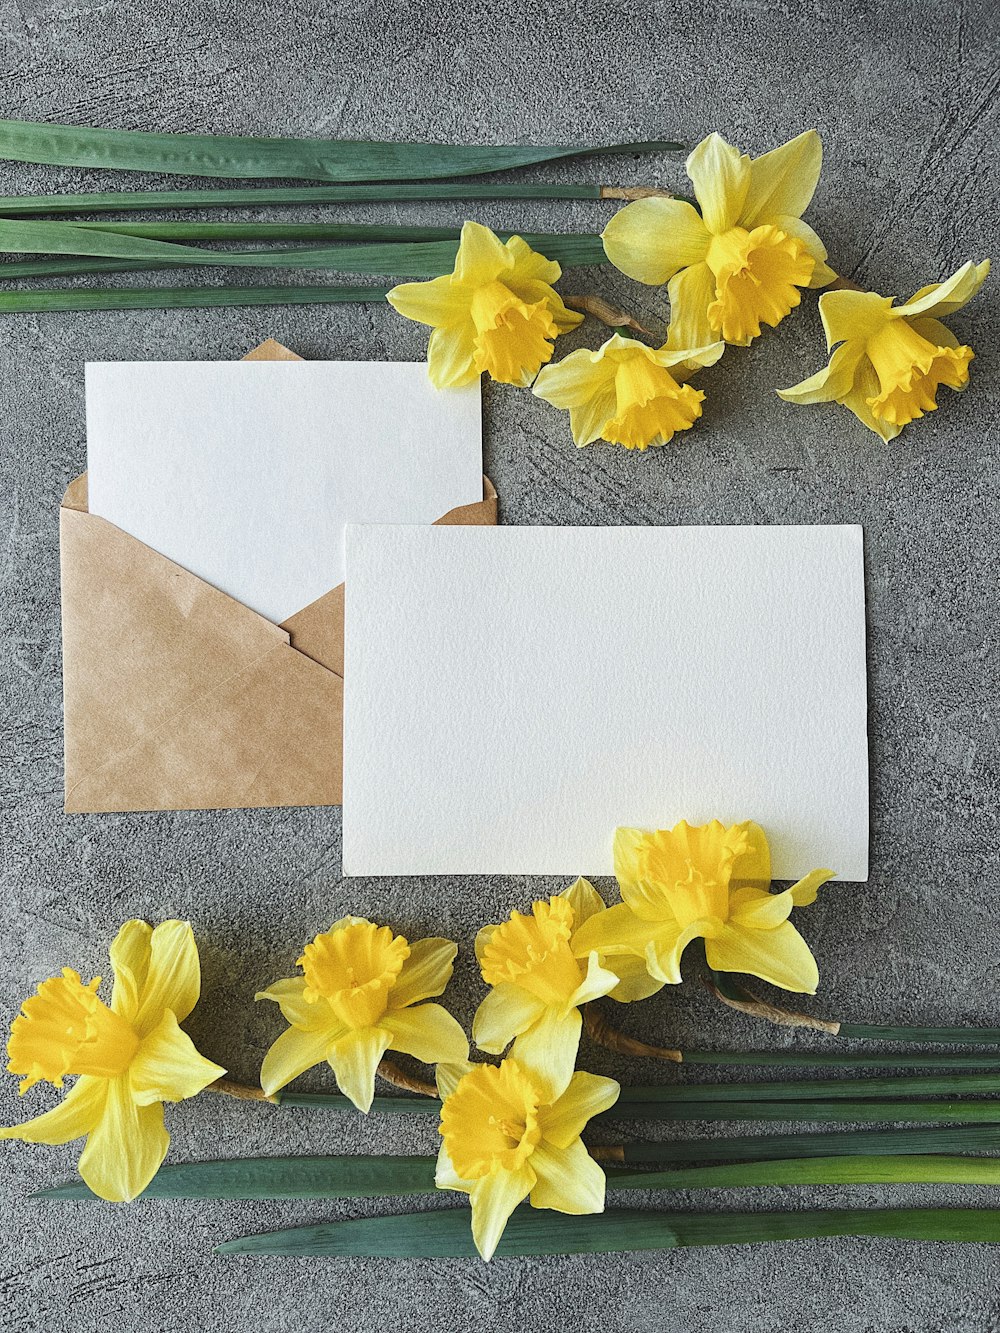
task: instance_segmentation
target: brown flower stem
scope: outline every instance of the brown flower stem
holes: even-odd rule
[[[683,1053],[679,1050],[654,1046],[627,1036],[614,1028],[592,1002],[582,1007],[583,1026],[589,1037],[596,1043],[618,1054],[656,1059],[676,1063],[683,1062]]]
[[[570,308],[591,316],[617,331],[626,329],[655,340],[656,335],[639,323],[634,317],[610,304],[601,297],[583,294],[563,296],[564,304]]]
[[[851,279],[838,275],[828,286],[825,290],[840,290],[863,291],[866,290]]]
[[[625,1148],[620,1145],[595,1145],[587,1144],[587,1151],[592,1158],[598,1161],[624,1163],[625,1159]]]
[[[658,187],[646,187],[642,186],[630,187],[618,187],[603,185],[600,189],[600,198],[620,200],[630,202],[651,197],[668,198],[676,197],[672,192]]]
[[[377,1073],[383,1079],[393,1085],[411,1092],[434,1098],[438,1096],[436,1085],[432,1082],[421,1078],[402,1069],[391,1060],[383,1059],[378,1066]]]
[[[260,1086],[253,1087],[241,1084],[224,1077],[218,1079],[206,1087],[205,1091],[212,1092],[228,1096],[238,1100],[267,1102],[276,1105],[279,1097],[266,1095]]]
[[[704,983],[711,994],[722,1003],[738,1011],[780,1026],[811,1029],[835,1036],[839,1034],[842,1025],[839,1021],[822,1019],[800,1012],[786,1009],[761,999],[743,987],[727,979],[719,985],[717,980],[705,978]]]

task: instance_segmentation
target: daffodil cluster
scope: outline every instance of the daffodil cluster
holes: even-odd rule
[[[697,423],[705,395],[687,382],[692,374],[718,361],[727,345],[745,347],[767,327],[775,327],[801,303],[803,290],[837,285],[819,299],[831,357],[828,367],[779,395],[795,403],[835,402],[847,406],[864,425],[888,442],[906,425],[936,408],[938,388],[964,389],[973,355],[939,319],[960,309],[978,291],[989,271],[989,261],[963,265],[950,279],[924,287],[903,305],[837,278],[820,235],[802,219],[818,185],[822,164],[821,138],[811,129],[754,160],[714,132],[697,145],[685,163],[694,201],[652,194],[625,205],[607,225],[602,238],[607,259],[621,272],[646,285],[666,288],[671,316],[664,345],[653,349],[622,326],[597,350],[579,348],[553,363],[555,341],[582,320],[554,290],[562,270],[516,236],[504,244],[484,226],[468,221],[463,228],[453,274],[395,287],[387,298],[399,313],[432,327],[428,352],[429,377],[440,389],[465,384],[484,372],[499,382],[532,387],[537,396],[569,414],[572,437],[579,447],[601,440],[638,452],[664,445]]]

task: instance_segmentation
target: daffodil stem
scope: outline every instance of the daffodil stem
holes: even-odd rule
[[[1000,1028],[954,1027],[937,1027],[933,1026],[853,1024],[819,1018],[783,1008],[763,1000],[727,975],[713,971],[711,980],[706,980],[707,989],[721,1002],[751,1016],[760,1018],[780,1026],[807,1027],[847,1039],[897,1042],[919,1042],[973,1046],[1000,1046]]]
[[[656,336],[626,312],[615,307],[600,297],[586,294],[563,295],[564,304],[570,308],[595,318],[626,338],[636,333],[655,340]]]
[[[354,1104],[340,1094],[289,1094],[281,1092],[269,1096],[261,1087],[242,1084],[227,1078],[221,1078],[206,1087],[206,1091],[218,1093],[242,1101],[255,1101],[288,1106],[326,1106],[330,1109],[352,1109]],[[393,1085],[426,1099],[437,1099],[437,1091],[435,1084],[403,1070],[394,1062],[383,1058],[378,1067],[379,1076]],[[378,1103],[393,1103],[390,1109],[409,1110],[401,1105],[397,1107],[395,1103],[410,1102],[410,1098],[375,1098]],[[437,1102],[433,1106],[422,1100],[416,1109],[423,1111],[435,1109]],[[383,1106],[375,1109],[388,1109]]]
[[[242,1101],[257,1101],[277,1104],[280,1098],[276,1095],[268,1096],[260,1086],[248,1086],[226,1078],[220,1078],[207,1086],[205,1091],[221,1094]]]

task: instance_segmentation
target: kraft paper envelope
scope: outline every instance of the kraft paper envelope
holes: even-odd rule
[[[88,513],[86,473],[69,484],[60,512],[65,742],[65,811],[78,812],[336,805],[341,802],[344,584],[337,586],[278,626],[106,521]],[[486,477],[482,502],[453,509],[437,521],[442,524],[496,524],[498,498]],[[249,359],[300,359],[271,340],[249,354]]]

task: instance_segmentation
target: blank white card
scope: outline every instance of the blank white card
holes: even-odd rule
[[[344,580],[344,529],[347,523],[433,523],[450,509],[483,499],[480,385],[442,393],[433,388],[423,363],[248,361],[92,363],[86,366],[89,510],[278,624]]]
[[[343,864],[345,874],[611,874],[613,829],[753,819],[768,831],[776,879],[794,879],[814,868],[831,867],[845,880],[867,880],[868,792],[866,656],[862,529],[855,526],[616,528],[348,527],[347,547]]]

